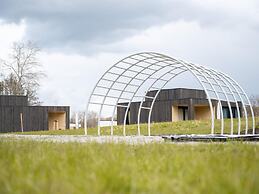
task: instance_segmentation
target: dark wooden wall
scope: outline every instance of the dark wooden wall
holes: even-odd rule
[[[0,95],[0,107],[3,106],[27,106],[28,104],[28,100],[27,96],[23,96],[7,95]]]
[[[24,114],[23,115],[23,123],[24,131],[29,131],[48,130],[48,113],[51,112],[66,112],[66,128],[69,128],[70,108],[71,107],[60,107],[40,106],[4,106],[0,107],[0,132],[12,132],[21,131],[21,126],[20,113]]]
[[[21,131],[21,126],[20,113],[24,114],[23,115],[23,125],[24,131],[48,130],[48,112],[66,112],[66,128],[69,128],[70,110],[70,106],[27,106],[27,96],[0,96],[0,132],[14,132]]]
[[[202,90],[190,89],[179,88],[175,89],[167,89],[161,90],[157,98],[152,111],[151,118],[151,122],[161,122],[172,121],[172,106],[193,106],[193,104],[208,104],[205,92]],[[140,103],[138,102],[133,102],[130,107],[130,124],[137,124],[138,111]],[[118,125],[123,124],[126,108],[117,107],[117,121]],[[148,120],[149,110],[145,109],[141,109],[140,122],[145,124]],[[150,107],[151,105],[152,99],[146,98],[143,104],[144,107]],[[158,91],[156,90],[147,92],[147,96],[154,97]],[[189,118],[194,118],[193,112],[191,109],[189,112]],[[127,105],[126,103],[124,104],[122,105]]]
[[[204,105],[209,106],[209,104],[205,93],[203,90],[189,89],[179,88],[177,89],[169,89],[161,90],[154,104],[151,116],[151,122],[172,122],[172,106],[184,106],[188,107],[188,118],[191,120],[195,118],[194,112],[194,105]],[[138,111],[140,102],[133,102],[130,107],[130,124],[137,124]],[[117,124],[119,125],[123,124],[126,108],[117,107]],[[141,113],[140,122],[143,123],[148,123],[148,118],[149,110],[142,109]],[[152,99],[146,98],[143,104],[144,107],[150,107],[151,105]],[[148,96],[154,97],[157,91],[151,91],[147,93],[147,97]],[[212,100],[213,106],[217,106],[217,100]],[[222,106],[227,106],[227,102],[222,102]],[[236,107],[236,103],[231,103],[231,107]],[[127,105],[127,103],[119,103],[123,105]],[[239,104],[241,108],[241,104],[239,103]]]
[[[151,122],[168,122],[172,121],[172,106],[181,106],[192,107],[197,104],[202,105],[209,105],[207,99],[181,99],[177,100],[171,100],[155,101],[151,116]],[[140,102],[133,102],[130,107],[130,124],[135,124],[137,123],[138,111]],[[126,111],[126,108],[117,107],[117,122],[119,125],[123,124],[125,111]],[[140,122],[143,123],[147,123],[148,119],[149,110],[145,109],[142,109],[140,118]],[[189,110],[189,117],[190,119],[194,119],[194,110],[190,109]],[[143,105],[145,107],[150,107],[151,105],[151,101],[147,102],[144,102]],[[216,102],[212,104],[216,105]]]
[[[206,95],[204,91],[205,90],[189,89],[182,88],[178,88],[176,89],[165,89],[161,90],[157,98],[157,101],[170,100],[184,99],[187,98],[187,99],[191,98],[200,99],[206,99]],[[148,91],[147,96],[149,96],[154,97],[157,92],[157,90],[154,90],[149,92]],[[152,101],[152,99],[148,98],[146,98],[145,101]]]

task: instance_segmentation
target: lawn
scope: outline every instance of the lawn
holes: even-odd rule
[[[158,123],[152,123],[151,128],[151,135],[156,135],[177,134],[211,134],[211,120],[200,120],[202,121],[193,120],[191,121],[166,122]],[[24,132],[25,133],[18,132],[18,134],[53,135],[84,135],[84,129],[79,129],[75,130],[71,130],[42,131],[38,131]],[[126,125],[126,135],[137,135],[137,125]],[[114,126],[114,135],[123,135],[123,126]],[[225,133],[230,133],[230,119],[225,119],[224,122],[225,129]],[[220,134],[221,130],[220,125],[221,124],[219,120],[215,120],[215,133]],[[101,135],[110,135],[110,127],[101,127]],[[147,128],[147,124],[141,124],[141,135],[147,135],[148,133]],[[97,128],[89,128],[88,131],[88,135],[97,135]],[[234,119],[234,133],[238,134],[237,133],[237,121],[238,120]],[[245,128],[245,121],[246,120],[242,119],[242,126],[241,130]],[[249,120],[249,126],[252,127],[251,117]],[[259,125],[256,121],[258,128]],[[256,118],[257,121],[259,118]]]
[[[57,143],[14,140],[2,138],[0,141],[0,193],[17,193],[26,194],[49,193],[62,194],[71,193],[75,194],[80,193],[91,193],[109,194],[118,193],[147,193],[151,194],[164,193],[216,193],[255,194],[259,193],[259,145],[252,143],[231,142],[225,143],[178,144],[165,143],[161,144],[132,145],[120,144],[104,144],[88,143],[84,144],[74,143],[65,143],[61,144]]]
[[[193,193],[259,193],[259,144],[241,142],[185,144],[179,143],[174,144],[170,143],[137,145],[117,144],[77,143],[62,143],[40,142],[25,140],[15,140],[8,138],[0,138],[0,193],[19,193],[23,194],[52,193],[59,193],[63,194],[70,193],[98,193],[102,194],[125,193]],[[152,124],[152,134],[193,134],[210,133],[210,121],[182,121],[180,122],[156,123]],[[56,134],[78,135],[83,134],[83,129],[73,130],[45,131],[24,132],[23,134]],[[127,135],[137,134],[137,125],[129,125],[127,129]],[[114,135],[122,135],[122,126],[115,126]],[[109,135],[110,127],[102,127],[101,135]],[[141,134],[147,134],[147,125],[141,124]],[[97,135],[97,128],[92,128],[88,130],[90,135]],[[226,130],[230,130],[230,120],[225,120]],[[220,123],[216,120],[216,132],[220,133]]]

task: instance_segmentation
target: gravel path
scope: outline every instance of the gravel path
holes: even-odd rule
[[[54,142],[63,143],[70,142],[87,143],[91,142],[102,143],[116,143],[137,144],[160,143],[166,142],[165,141],[162,137],[162,136],[112,136],[95,136],[73,135],[29,135],[7,134],[0,134],[0,140],[2,139],[13,140],[28,140],[41,141]],[[171,136],[168,136],[167,140],[166,140],[167,143],[186,144],[194,144],[207,143],[211,143],[211,141],[204,141],[200,140],[200,141],[191,140],[190,138],[182,141],[171,141]],[[259,144],[259,141],[245,141],[243,142],[250,143]],[[185,135],[174,135],[179,138],[187,136]],[[217,142],[212,142],[215,143],[223,143],[225,142],[215,141]],[[203,137],[205,135],[199,135],[199,137]],[[197,139],[197,136],[193,136],[196,137]]]
[[[94,136],[74,135],[27,135],[7,134],[2,134],[1,136],[0,134],[0,138],[9,138],[21,140],[25,140],[23,139],[30,140],[41,141],[58,142],[62,143],[69,142],[74,142],[85,143],[89,142],[106,143],[118,143],[137,144],[158,143],[163,143],[164,141],[162,137],[160,136],[150,136],[152,137],[144,136],[125,136],[127,137],[121,136]]]

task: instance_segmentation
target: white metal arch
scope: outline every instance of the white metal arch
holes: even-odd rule
[[[232,78],[228,75],[224,73],[220,72],[220,74],[224,76],[229,80],[231,81],[235,88],[240,88],[238,89],[242,92],[237,92],[239,96],[240,96],[242,100],[243,98],[242,99],[241,95],[244,95],[246,100],[247,100],[247,105],[249,106],[251,114],[252,120],[252,133],[254,136],[255,132],[255,123],[254,112],[250,101],[247,95],[242,87]],[[248,121],[246,108],[244,106],[244,111],[246,115],[246,129],[245,134],[248,134]]]
[[[210,95],[209,94],[207,91],[205,86],[199,78],[193,69],[189,67],[189,64],[185,64],[185,63],[181,61],[177,61],[183,66],[181,67],[185,67],[185,69],[183,69],[183,71],[173,75],[170,79],[166,80],[166,82],[159,88],[157,88],[158,90],[155,96],[152,101],[148,118],[148,135],[150,135],[150,123],[153,106],[156,99],[161,90],[165,87],[165,85],[175,77],[186,71],[190,71],[198,80],[205,91],[206,94],[209,102],[211,113],[211,133],[214,134],[214,117],[213,108]],[[140,134],[140,115],[142,107],[143,101],[146,96],[145,95],[142,99],[139,109],[138,114],[138,134]],[[161,77],[154,82],[155,83],[162,78],[165,74],[164,73]],[[172,64],[168,63],[167,66],[169,66],[173,67],[174,63]],[[148,92],[151,88],[152,90],[152,85],[148,88]],[[174,69],[170,71],[170,72],[174,70]],[[179,68],[174,68],[176,69],[180,68],[178,67]]]
[[[234,128],[233,123],[233,114],[230,102],[228,95],[231,95],[233,98],[235,102],[237,110],[238,118],[238,132],[240,129],[240,114],[238,102],[236,99],[235,95],[234,94],[230,88],[222,77],[217,74],[211,69],[207,69],[205,70],[210,72],[211,73],[206,72],[211,76],[213,76],[213,78],[220,87],[222,91],[223,92],[225,97],[227,100],[228,107],[230,112],[231,122],[231,135],[233,135]],[[227,93],[225,89],[224,90],[223,86],[225,87],[231,92],[229,93]],[[221,81],[225,84],[222,86],[221,84],[220,86],[219,81]]]
[[[222,116],[221,122],[222,120],[221,125],[221,133],[223,136],[224,132],[224,124],[223,111],[221,102],[225,100],[221,99],[220,100],[218,93],[221,92],[224,94],[225,98],[225,99],[227,102],[230,113],[231,125],[231,135],[233,135],[233,115],[231,105],[228,97],[225,90],[222,86],[214,76],[212,73],[212,71],[203,67],[204,66],[199,66],[198,68],[203,72],[206,74],[207,74],[207,78],[210,78],[214,80],[214,84],[215,83],[220,87],[221,91],[217,91],[216,94],[218,100],[220,104],[221,112],[221,118]],[[211,83],[210,81],[210,83],[214,89],[214,91],[216,91],[214,87]]]
[[[212,100],[218,102],[220,110],[221,128],[221,134],[224,134],[224,120],[222,102],[226,102],[230,111],[231,127],[231,136],[234,132],[233,127],[233,114],[231,106],[231,103],[235,103],[237,108],[238,124],[238,134],[240,134],[241,128],[241,116],[238,101],[240,101],[244,111],[246,123],[245,131],[248,135],[248,118],[246,106],[250,107],[252,119],[252,133],[255,134],[255,125],[253,109],[249,100],[246,94],[239,84],[229,76],[213,69],[175,59],[171,57],[162,54],[151,52],[143,52],[141,53],[133,54],[121,60],[108,69],[97,82],[91,94],[87,104],[85,116],[85,133],[87,136],[87,118],[89,109],[89,105],[99,105],[98,118],[98,135],[101,135],[101,129],[100,122],[102,117],[103,107],[111,107],[112,109],[110,134],[113,135],[114,116],[115,116],[117,107],[125,108],[123,130],[123,135],[126,135],[126,120],[129,109],[133,101],[137,98],[141,98],[138,114],[138,135],[141,135],[140,126],[140,114],[143,109],[149,111],[147,123],[148,123],[148,135],[151,135],[150,125],[152,112],[154,104],[160,92],[166,85],[169,82],[177,76],[187,71],[191,73],[198,81],[204,90],[208,100],[211,114],[211,134],[215,134],[214,126],[215,112],[214,112]],[[138,93],[144,84],[148,84],[144,95],[138,95]],[[152,99],[150,107],[144,107],[143,104],[146,98]],[[155,90],[156,92],[155,96],[146,96],[149,90]],[[98,102],[94,102],[93,100],[98,97],[102,99]],[[98,89],[103,89],[102,93],[97,93]],[[111,103],[107,102],[109,99],[114,99]],[[111,95],[112,90],[113,91],[118,93]],[[120,83],[121,87],[114,87]],[[158,87],[154,85],[161,83]],[[229,96],[230,96],[234,99],[230,100]],[[123,97],[126,93],[127,97]],[[123,103],[119,101],[123,99]],[[224,97],[219,97],[223,94]]]

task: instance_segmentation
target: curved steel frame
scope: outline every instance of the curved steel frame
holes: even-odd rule
[[[185,72],[190,72],[198,81],[204,90],[208,100],[211,114],[211,134],[215,134],[215,124],[214,126],[215,112],[212,100],[218,103],[221,122],[221,134],[224,135],[224,122],[222,101],[227,102],[228,108],[230,113],[231,125],[230,135],[234,135],[234,123],[231,103],[235,103],[237,108],[238,124],[237,132],[239,136],[241,132],[241,119],[239,105],[240,102],[244,111],[245,121],[245,133],[247,136],[249,126],[248,115],[246,107],[249,106],[252,119],[252,134],[255,134],[255,123],[253,110],[248,97],[241,86],[233,79],[229,76],[223,73],[210,68],[185,62],[162,54],[151,52],[143,52],[141,53],[133,54],[121,60],[108,69],[97,82],[91,94],[86,108],[85,119],[85,133],[87,136],[87,120],[89,105],[98,105],[100,106],[98,114],[98,135],[101,135],[101,127],[100,125],[103,108],[104,106],[113,107],[111,118],[111,127],[110,132],[113,136],[114,116],[115,116],[117,107],[125,108],[123,131],[123,135],[126,136],[126,121],[130,106],[135,98],[141,98],[138,114],[138,135],[141,135],[140,125],[141,111],[144,110],[149,111],[148,118],[148,135],[151,136],[151,117],[154,104],[160,92],[172,79]],[[153,80],[146,89],[145,94],[138,96],[137,94],[142,86],[150,80]],[[143,106],[146,97],[152,100],[150,107]],[[156,92],[155,96],[147,96],[149,90],[155,90]],[[102,98],[101,102],[93,102],[93,98],[98,97]],[[112,103],[105,103],[108,98],[116,100]],[[101,94],[97,93],[98,88],[99,89],[107,90]],[[111,91],[120,92],[116,95],[110,95]],[[120,88],[115,87],[116,84],[120,84],[124,86]],[[120,100],[126,100],[125,104],[120,104]],[[124,93],[132,96],[130,97],[123,97]],[[121,81],[122,77],[128,79],[128,81]],[[102,81],[110,85],[108,86],[101,84]],[[220,94],[224,96],[224,98],[220,98]],[[234,100],[229,100],[231,96]],[[140,70],[133,69],[138,67]],[[155,86],[160,83],[159,87]],[[160,73],[162,75],[155,76]],[[109,78],[113,76],[116,78]]]

